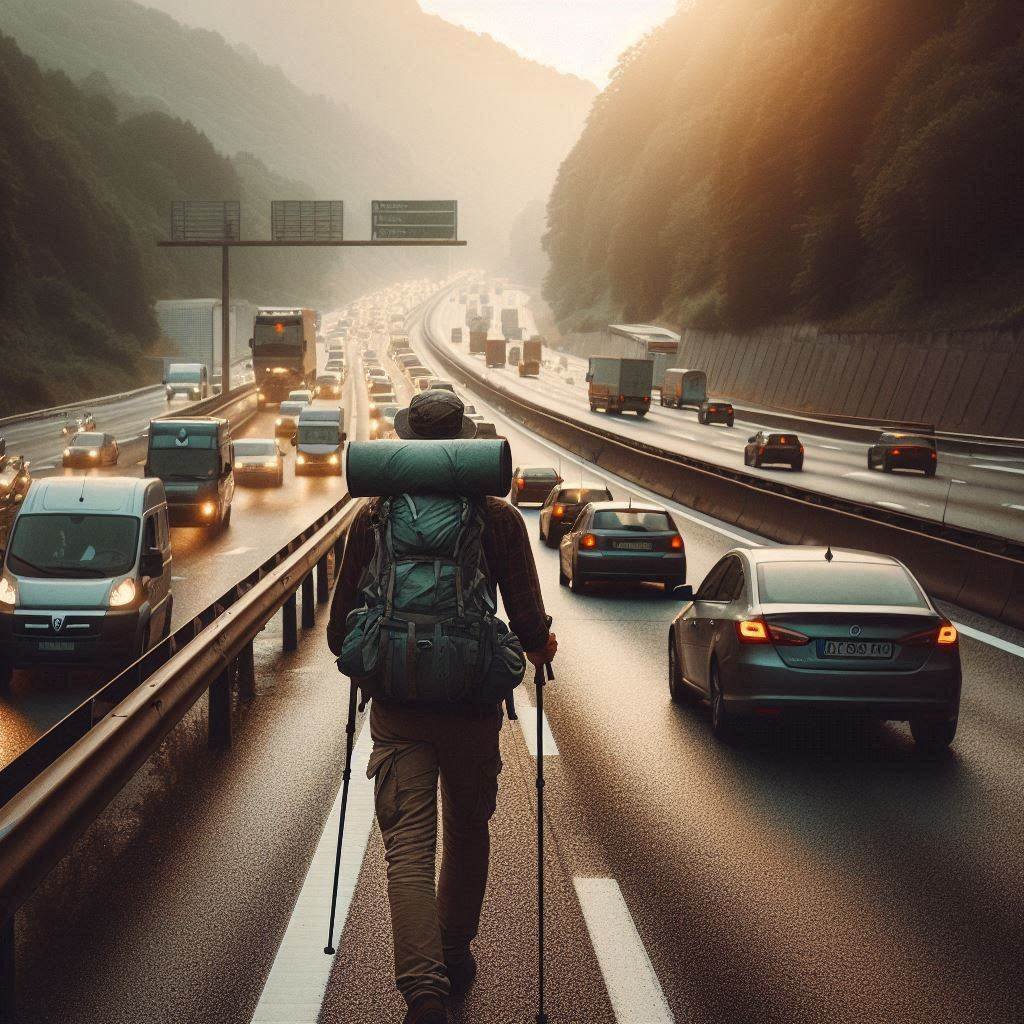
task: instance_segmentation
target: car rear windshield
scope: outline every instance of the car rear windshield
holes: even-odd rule
[[[790,446],[800,444],[796,435],[786,434],[770,434],[768,437],[768,443],[772,445]]]
[[[521,471],[521,475],[524,479],[531,480],[553,480],[557,478],[557,473],[554,469],[544,468],[526,468]]]
[[[595,513],[592,524],[594,529],[605,530],[619,530],[638,533],[671,531],[673,527],[666,513],[634,510],[600,510]]]
[[[909,573],[899,565],[836,561],[822,562],[771,562],[758,565],[760,598],[763,603],[783,604],[858,605],[927,607],[923,594]]]
[[[134,564],[137,552],[138,520],[127,516],[52,513],[23,515],[18,517],[8,553],[8,568],[19,575],[28,577],[79,578],[109,578],[128,572]]]
[[[935,448],[935,443],[934,439],[921,436],[911,435],[905,435],[903,436],[896,436],[889,439],[888,443],[897,446],[905,446]]]
[[[606,489],[575,488],[560,490],[557,501],[566,504],[585,504],[591,502],[611,500],[611,493]]]
[[[72,446],[94,447],[103,445],[103,435],[99,433],[78,433],[71,441]]]
[[[235,441],[234,446],[236,456],[250,456],[273,455],[277,455],[277,446],[275,442],[267,440],[268,441]]]

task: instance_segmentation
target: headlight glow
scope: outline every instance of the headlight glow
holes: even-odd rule
[[[71,452],[70,448],[65,448],[64,451],[64,456],[68,456],[72,453]]]
[[[10,605],[13,606],[16,602],[17,593],[15,585],[6,578],[0,576],[0,604]]]
[[[122,607],[131,604],[135,599],[137,593],[137,589],[135,583],[130,577],[115,586],[111,591],[108,602],[110,607]]]
[[[205,517],[209,517],[215,514],[216,510],[216,503],[207,501],[202,504],[200,508],[200,513]]]
[[[280,417],[276,419],[276,425],[278,426],[282,425],[283,421],[284,420]]]
[[[95,450],[90,450],[89,453],[89,457],[92,458],[97,458],[99,453]]]
[[[330,454],[328,461],[330,465],[338,465],[339,461],[337,454]]]
[[[301,454],[297,454],[296,461],[298,465],[304,465],[306,461],[305,456]]]
[[[277,461],[272,459],[271,461],[267,461],[263,463],[264,468],[273,469],[277,469]]]
[[[240,461],[236,461],[234,465],[235,470],[240,470],[244,468],[244,464]]]

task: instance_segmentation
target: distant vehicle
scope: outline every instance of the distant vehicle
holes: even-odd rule
[[[84,411],[73,416],[66,412],[62,414],[61,427],[61,435],[65,438],[84,431],[96,431],[96,422],[91,412]]]
[[[62,462],[63,467],[81,467],[110,466],[117,465],[119,454],[118,442],[112,435],[95,432],[82,432],[73,436],[63,451]]]
[[[316,311],[305,308],[291,308],[283,309],[261,308],[257,313],[254,322],[253,336],[250,340],[259,407],[279,403],[290,390],[303,386],[312,386],[316,373]]]
[[[845,714],[909,722],[915,742],[926,754],[942,752],[956,734],[961,686],[961,669],[957,630],[934,606],[908,568],[891,556],[849,550],[785,545],[733,549],[713,567],[690,602],[673,621],[669,634],[669,688],[673,701],[682,702],[691,694],[710,702],[712,731],[720,738],[730,738],[738,721],[755,715],[774,718],[805,713]]]
[[[20,507],[0,570],[0,681],[7,683],[13,669],[49,666],[120,668],[144,655],[153,642],[169,635],[172,617],[171,552],[164,488],[159,480],[117,477],[38,479]]]
[[[544,542],[551,548],[557,547],[562,537],[570,529],[583,506],[591,502],[612,501],[612,494],[607,487],[596,484],[586,484],[578,487],[566,486],[554,486],[544,500],[538,519],[538,527],[539,539]]]
[[[446,390],[455,393],[455,388],[453,383],[448,380],[440,378],[434,378],[430,380],[429,388],[435,390]]]
[[[417,390],[422,391],[429,390],[431,387],[431,382],[432,378],[424,376],[416,376],[413,380],[413,385]]]
[[[299,413],[310,403],[298,401],[286,400],[280,403],[277,417],[275,421],[275,436],[285,436],[290,437],[294,432],[297,426]]]
[[[345,370],[345,365],[343,361],[339,359],[329,359],[325,365],[325,372],[343,374]]]
[[[225,419],[213,417],[183,418],[150,420],[148,449],[144,472],[146,477],[156,477],[163,481],[171,524],[201,526],[218,530],[229,526],[235,486],[233,471],[234,456],[230,423]]]
[[[469,323],[469,351],[472,354],[483,353],[486,351],[487,340],[487,336],[490,326],[490,320],[479,316],[474,316]]]
[[[340,399],[342,395],[342,378],[340,373],[336,372],[326,372],[317,376],[316,383],[316,393],[318,398],[325,399]]]
[[[406,370],[411,383],[416,384],[417,381],[423,379],[430,380],[433,376],[433,372],[427,368],[421,365],[413,365]]]
[[[411,352],[409,353],[403,353],[396,356],[396,361],[405,368],[419,365],[419,356],[418,356]]]
[[[937,449],[935,439],[931,437],[893,432],[881,433],[879,440],[869,447],[867,455],[867,466],[870,471],[880,469],[885,472],[890,472],[896,469],[909,469],[921,471],[928,477],[934,477],[937,469]]]
[[[0,453],[0,509],[15,507],[23,501],[31,485],[32,479],[30,469],[30,462],[21,456],[5,456]]]
[[[169,402],[176,398],[184,398],[192,400],[201,400],[209,397],[210,389],[207,365],[200,363],[172,363],[168,366],[164,382],[166,397]]]
[[[343,411],[339,408],[309,408],[301,410],[296,432],[291,441],[296,448],[295,472],[297,476],[313,473],[327,473],[340,476],[342,472],[342,451],[346,435],[343,429]]]
[[[804,447],[797,435],[790,433],[774,433],[766,431],[761,431],[749,438],[744,450],[744,465],[759,468],[766,464],[785,464],[795,471],[802,471],[804,459]]]
[[[562,483],[562,477],[555,468],[538,466],[519,466],[514,471],[510,499],[512,505],[517,506],[523,503],[543,503],[553,487]]]
[[[665,597],[671,597],[676,587],[686,583],[686,557],[683,539],[669,512],[660,506],[610,501],[586,503],[559,545],[559,582],[575,591],[581,590],[587,583],[597,580],[634,581],[663,583]]]
[[[503,439],[504,435],[499,434],[494,423],[483,418],[474,421],[476,428],[475,439]]]
[[[284,455],[275,438],[247,438],[237,439],[234,443],[234,474],[237,483],[246,485],[260,483],[281,487],[284,476]]]
[[[314,394],[312,389],[297,389],[289,392],[286,400],[290,402],[302,402],[309,405],[313,400]]]
[[[502,368],[506,366],[507,360],[506,355],[507,343],[504,338],[488,338],[486,341],[485,354],[485,363],[488,368]]]
[[[661,387],[660,402],[662,406],[677,408],[688,406],[699,408],[708,400],[707,387],[707,376],[704,370],[669,368],[664,371]]]
[[[519,367],[521,362],[521,348],[517,346],[511,346],[508,351],[508,364]],[[520,377],[525,375],[523,374],[520,368]]]
[[[375,404],[370,411],[369,431],[371,439],[380,439],[394,436],[394,421],[400,406],[394,400],[385,404]]]
[[[519,312],[518,308],[510,308],[501,309],[500,320],[502,332],[506,340],[510,340],[518,330],[519,326]]]
[[[534,337],[523,343],[522,350],[522,357],[518,361],[518,371],[520,377],[539,376],[540,372],[543,348],[543,341],[538,337]]]
[[[404,332],[390,335],[388,346],[388,354],[394,356],[397,352],[411,350],[408,337]]]
[[[698,412],[698,422],[706,425],[716,423],[724,423],[729,427],[734,427],[734,406],[730,403],[719,401],[706,400],[699,405]]]
[[[461,344],[463,340],[463,329],[460,327],[453,327],[451,330],[451,343],[456,344]]]
[[[654,360],[604,357],[590,357],[587,376],[589,404],[592,412],[600,409],[610,414],[621,414],[626,411],[631,411],[641,418],[646,415],[650,407]]]

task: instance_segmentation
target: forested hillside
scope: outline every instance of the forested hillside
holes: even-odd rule
[[[1024,38],[1019,0],[695,0],[623,57],[608,90],[598,98],[579,143],[562,166],[549,204],[546,243],[552,262],[544,293],[564,326],[585,328],[615,318],[660,318],[694,327],[746,328],[791,320],[869,329],[973,327],[1024,324]]]
[[[116,93],[94,77],[84,90],[59,72],[45,73],[8,38],[0,35],[0,311],[5,329],[0,335],[0,414],[136,386],[155,371],[145,357],[158,335],[151,304],[159,297],[215,295],[220,270],[214,256],[156,249],[155,240],[168,236],[170,201],[183,196],[220,196],[242,200],[244,208],[268,209],[270,195],[297,194],[302,186],[279,181],[253,157],[224,158],[193,125],[156,111],[121,117]],[[308,301],[328,297],[337,286],[337,257],[307,255],[301,264],[278,254],[246,254],[234,262],[235,293],[255,301]]]

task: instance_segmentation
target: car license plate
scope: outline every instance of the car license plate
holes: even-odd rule
[[[892,642],[851,640],[824,640],[821,653],[824,657],[841,658],[884,659],[892,657],[893,646]]]
[[[73,652],[75,648],[74,642],[67,640],[59,640],[49,641],[43,640],[38,642],[38,647],[40,651],[58,652]]]
[[[647,551],[653,550],[651,542],[627,541],[621,541],[615,543],[616,550]]]

